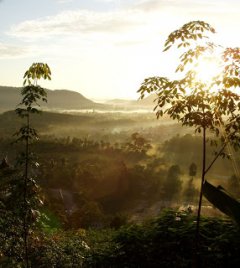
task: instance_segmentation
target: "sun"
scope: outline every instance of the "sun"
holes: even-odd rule
[[[216,76],[219,75],[220,71],[220,68],[219,63],[217,59],[212,57],[206,57],[208,58],[203,58],[199,60],[194,69],[196,73],[196,75],[195,79],[200,82],[207,84],[211,83]]]
[[[196,74],[195,78],[197,82],[202,82],[200,83],[208,84],[212,83],[212,82],[214,78],[215,77],[221,73],[221,67],[219,61],[214,57],[206,57],[199,59],[199,60],[195,66],[194,70]]]

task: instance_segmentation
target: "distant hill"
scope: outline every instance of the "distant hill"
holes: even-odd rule
[[[117,99],[109,100],[104,103],[98,103],[91,100],[85,97],[81,94],[77,92],[68,90],[50,90],[46,89],[48,95],[47,100],[48,98],[48,103],[40,103],[42,108],[53,110],[81,110],[85,109],[96,110],[124,110],[129,111],[133,110],[142,109],[152,110],[154,106],[153,102],[157,95],[153,94],[141,100],[135,100]],[[19,102],[21,101],[21,94],[20,96],[21,87],[14,87],[0,86],[0,112],[4,112],[10,110],[14,110]]]
[[[81,94],[77,92],[68,90],[47,90],[48,97],[48,103],[42,103],[41,106],[50,109],[67,109],[65,110],[74,109],[108,109],[109,107],[104,104],[96,103],[88,99]],[[3,112],[7,110],[13,110],[16,106],[21,100],[20,92],[21,88],[19,87],[12,87],[0,86],[0,111]]]
[[[156,94],[152,94],[148,96],[143,99],[140,99],[135,101],[134,100],[132,104],[138,106],[145,107],[149,107],[154,108],[155,104],[154,101],[157,97],[157,95]]]
[[[95,109],[106,108],[105,105],[99,103],[93,102],[94,101],[88,99],[81,94],[77,92],[68,90],[47,90],[48,98],[48,108],[70,109]]]
[[[154,101],[157,97],[156,94],[151,94],[143,99],[133,100],[119,99],[115,99],[109,100],[104,103],[109,104],[115,107],[124,107],[130,109],[150,109],[150,110],[154,108],[155,104]]]
[[[0,111],[2,112],[7,110],[11,110],[15,109],[16,105],[20,102],[20,88],[12,87],[8,87],[0,86]]]

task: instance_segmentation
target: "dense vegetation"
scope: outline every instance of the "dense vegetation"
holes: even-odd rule
[[[129,127],[128,131],[119,132],[117,142],[114,134],[109,134],[108,139],[104,141],[104,137],[94,140],[90,137],[66,137],[59,131],[57,136],[44,136],[44,129],[49,128],[47,119],[40,129],[40,140],[31,146],[37,155],[40,165],[37,171],[37,182],[41,187],[40,195],[44,201],[44,206],[40,208],[41,217],[30,245],[31,250],[30,257],[33,267],[110,267],[139,267],[140,262],[144,268],[149,263],[153,267],[171,267],[173,256],[180,267],[187,267],[195,259],[193,246],[195,207],[197,200],[200,158],[197,153],[202,139],[197,135],[184,134],[180,135],[171,132],[172,125],[159,125],[160,133],[167,133],[169,138],[162,141],[162,135],[154,136],[155,128],[147,127],[137,134]],[[204,213],[212,216],[203,220],[203,238],[206,239],[205,232],[210,233],[213,225],[216,230],[212,237],[202,241],[202,261],[212,263],[212,268],[220,262],[224,263],[237,261],[236,251],[230,252],[234,247],[238,247],[237,236],[237,227],[230,222],[222,220],[219,217],[223,217],[204,200]],[[219,160],[212,174],[213,178],[237,197],[240,197],[237,190],[238,178],[234,177],[230,160]],[[1,260],[13,266],[13,261],[20,261],[19,246],[16,242],[17,233],[6,229],[6,225],[2,224],[3,231],[1,252],[5,257]],[[8,166],[1,168],[2,176],[11,175],[18,171],[14,158],[20,150],[21,144],[11,144],[12,139],[2,137],[0,144],[2,152],[8,152]],[[157,217],[164,209],[171,206],[176,210],[167,212],[154,220],[146,220],[152,217]],[[196,174],[190,172],[190,167],[193,161],[196,165]],[[234,246],[227,245],[229,252],[226,256],[223,247],[231,241]],[[71,123],[73,129],[81,120],[83,115],[79,115],[79,120]],[[179,212],[179,208],[186,209],[191,206],[186,215]],[[98,114],[96,120],[106,120],[105,115],[101,118]],[[13,209],[16,205],[13,200],[9,209]],[[182,247],[186,249],[185,253],[176,250]],[[58,114],[59,121],[66,115]],[[146,138],[145,133],[149,133],[151,140]],[[108,120],[114,122],[114,115]],[[182,221],[177,218],[181,213]],[[218,214],[218,219],[211,217]],[[218,257],[213,259],[215,252]],[[175,256],[169,254],[173,251]],[[173,128],[180,129],[177,125]],[[118,113],[117,118],[122,117]],[[185,153],[183,158],[183,148]]]
[[[225,61],[233,60],[216,79],[213,84],[222,87],[214,95],[210,90],[212,86],[195,80],[196,72],[190,70],[182,80],[170,80],[160,77],[152,77],[145,80],[139,91],[143,97],[146,92],[157,91],[157,117],[165,115],[162,124],[152,123],[152,114],[106,114],[91,113],[85,114],[70,114],[48,113],[39,118],[38,101],[47,101],[45,90],[38,85],[39,79],[51,79],[51,71],[47,64],[35,63],[24,74],[24,86],[21,90],[22,100],[15,111],[19,117],[15,118],[13,112],[6,112],[0,116],[1,128],[0,147],[2,154],[0,165],[0,267],[206,267],[238,267],[240,262],[239,255],[239,197],[239,177],[230,169],[229,162],[224,157],[230,158],[226,146],[231,144],[235,150],[239,147],[239,121],[240,97],[228,89],[240,85],[238,68],[239,60],[237,49],[226,49],[223,54]],[[186,40],[195,41],[204,37],[201,32],[205,31],[216,32],[208,23],[196,21],[184,25],[181,29],[170,34],[165,45],[166,51],[177,41],[181,42],[178,48],[191,46]],[[207,42],[205,47],[196,47],[185,52],[180,58],[181,64],[177,69],[183,72],[186,65],[199,57],[202,52],[211,50],[216,46]],[[206,200],[202,200],[203,189],[210,185],[206,180],[206,175],[215,183],[221,183],[221,187],[217,188],[212,185],[208,189],[209,200],[227,215],[222,214],[211,206]],[[180,124],[169,124],[169,117],[189,127],[194,127],[195,135],[189,134],[189,128],[181,132]],[[236,169],[240,159],[236,153],[230,152]],[[220,128],[224,128],[226,134],[220,133]],[[15,133],[15,138],[9,137],[11,132]],[[201,160],[198,152],[203,148]],[[186,89],[192,88],[192,92],[187,94]],[[205,216],[200,220],[201,209]],[[223,190],[223,185],[232,195]],[[225,216],[230,216],[236,223]],[[40,142],[36,142],[40,136]]]
[[[32,267],[123,267],[195,267],[196,262],[203,267],[238,267],[240,261],[239,256],[240,244],[239,229],[232,222],[216,218],[203,218],[201,224],[201,242],[199,251],[196,256],[194,241],[195,233],[195,217],[190,212],[169,210],[162,212],[160,216],[139,224],[126,225],[118,229],[85,230],[81,229],[74,231],[60,231],[52,233],[41,233],[37,232],[31,241],[31,247],[30,258]],[[9,245],[1,236],[1,252],[6,255],[0,259],[2,267],[17,267],[17,263],[13,261],[16,257],[17,254],[12,251],[14,245]]]
[[[96,209],[92,211],[93,223],[94,225],[94,217],[103,225],[115,214],[122,213],[127,214],[131,218],[145,217],[148,208],[158,211],[167,204],[177,206],[184,204],[195,204],[198,186],[201,158],[197,152],[201,145],[201,138],[196,135],[185,134],[181,136],[171,132],[172,125],[157,126],[161,133],[168,133],[169,140],[162,140],[162,134],[156,136],[150,140],[145,139],[145,133],[148,133],[148,137],[152,137],[156,129],[147,127],[143,129],[143,134],[134,135],[133,130],[129,127],[128,131],[119,132],[117,142],[115,133],[111,134],[111,130],[116,126],[109,127],[109,136],[107,140],[99,139],[94,141],[91,137],[62,137],[63,134],[59,131],[57,136],[40,136],[40,140],[32,145],[33,151],[37,154],[40,165],[38,169],[38,181],[45,196],[45,204],[50,204],[61,218],[67,221],[66,208],[74,211],[69,220],[73,226],[78,227],[87,226],[82,223],[80,218],[84,218],[84,210],[89,210],[88,204]],[[231,191],[235,188],[228,185],[228,180],[234,173],[230,161],[219,160],[212,172],[212,179]],[[3,138],[0,143],[2,152],[7,152],[10,164],[14,166],[14,156],[20,149],[20,145],[11,145],[11,139]],[[189,167],[194,162],[197,166],[197,173],[193,178],[189,174]],[[81,114],[79,120],[71,124],[72,128],[77,127],[82,118]],[[42,129],[48,129],[48,121],[45,120],[46,127]],[[94,115],[91,115],[89,121],[94,120]],[[58,114],[59,119],[66,116]],[[99,114],[95,120],[100,120]],[[106,120],[104,114],[102,120]],[[209,151],[209,157],[213,154]],[[57,125],[58,120],[54,123]],[[50,116],[50,124],[52,124]]]

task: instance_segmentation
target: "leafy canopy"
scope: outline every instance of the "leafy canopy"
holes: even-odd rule
[[[235,148],[239,147],[240,138],[239,134],[240,124],[240,96],[235,91],[240,87],[240,48],[225,48],[210,42],[209,35],[215,33],[215,29],[205,22],[201,21],[192,21],[182,26],[180,29],[173,32],[168,36],[164,46],[164,52],[176,46],[183,51],[179,58],[179,63],[175,72],[181,73],[181,78],[176,80],[165,77],[158,77],[158,76],[146,78],[138,91],[141,95],[141,98],[150,93],[156,93],[157,97],[155,101],[156,105],[154,109],[158,118],[165,114],[187,126],[194,127],[195,131],[200,133],[203,128],[208,129],[215,134],[214,136],[220,138],[223,144],[230,142]],[[202,81],[198,78],[197,67],[201,61],[214,55],[218,55],[218,65],[215,69],[219,72],[209,81]],[[212,139],[212,143],[216,144],[216,141]]]
[[[38,137],[36,130],[29,125],[29,118],[30,114],[40,113],[39,106],[39,101],[47,102],[47,94],[44,88],[38,85],[38,81],[42,78],[42,79],[47,80],[45,79],[51,80],[51,71],[48,65],[44,63],[33,63],[25,73],[23,77],[24,81],[23,84],[24,86],[21,91],[22,99],[20,103],[19,102],[19,107],[15,110],[18,116],[24,118],[28,118],[26,124],[20,128],[16,135],[19,136],[18,140],[31,140]]]
[[[46,79],[51,80],[51,71],[49,67],[46,63],[33,63],[25,73],[23,77],[24,79],[23,85],[25,85],[27,82],[29,86],[30,85],[35,84],[36,86],[37,80],[39,80],[42,78],[46,80]]]

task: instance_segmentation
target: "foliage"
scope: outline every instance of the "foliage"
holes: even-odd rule
[[[194,217],[193,217],[187,213],[178,213],[174,211],[171,211],[164,214],[160,217],[147,225],[140,226],[137,228],[131,227],[122,231],[121,235],[117,237],[122,246],[122,260],[125,260],[126,266],[129,261],[132,265],[129,267],[138,267],[139,263],[141,263],[141,267],[148,265],[152,267],[190,267],[194,261],[194,239],[195,232]],[[217,234],[221,236],[222,227],[220,220],[211,219],[207,220],[203,219],[202,226],[203,227],[202,232],[203,237],[201,252],[202,268],[206,265],[209,267],[216,267],[217,264],[220,267],[224,267],[224,262],[220,259],[224,257],[217,258],[214,255],[221,243],[216,243],[216,240],[220,240]],[[216,232],[211,234],[211,226],[214,226]],[[211,254],[207,253],[210,249]],[[238,258],[236,254],[234,258]],[[223,256],[226,253],[222,252]],[[228,256],[225,257],[228,261]]]
[[[114,238],[117,232],[117,231],[110,229],[105,229],[97,230],[91,229],[87,231],[86,236],[86,241],[89,246],[89,250],[84,263],[86,267],[97,267],[101,268],[108,267],[114,267],[115,262],[116,258],[116,254],[119,250],[119,246],[117,242]]]
[[[186,134],[181,136],[177,135],[165,141],[158,151],[158,152],[163,154],[164,159],[173,164],[178,164],[184,172],[189,175],[189,168],[191,163],[193,162],[197,165],[197,169],[196,180],[198,180],[201,172],[202,159],[202,155],[199,153],[202,149],[202,137],[197,134]],[[220,178],[212,175],[219,174],[227,178],[228,176],[232,175],[232,165],[231,161],[228,161],[224,158],[218,158],[218,159],[211,168],[208,172],[208,176],[212,176],[214,180]],[[217,148],[220,149],[220,146],[216,148],[210,145],[210,142],[207,142],[206,147],[206,162],[211,163],[214,153]],[[231,157],[235,159],[237,166],[239,163],[238,152],[232,152]]]
[[[163,196],[165,200],[169,200],[172,201],[173,199],[174,198],[180,195],[181,190],[182,182],[180,178],[180,167],[177,165],[172,165],[169,169],[165,180],[163,183],[163,187],[162,192],[163,190]]]
[[[116,231],[110,239],[112,246],[103,251],[99,249],[101,253],[101,259],[95,259],[95,266],[89,267],[194,267],[198,261],[198,267],[237,267],[240,262],[238,251],[240,247],[239,241],[240,235],[239,231],[233,223],[225,220],[213,218],[203,218],[201,224],[201,242],[199,250],[199,255],[196,256],[194,244],[195,228],[195,218],[191,213],[183,211],[182,212],[171,210],[163,211],[159,217],[152,219],[141,224],[135,224],[123,226],[120,230]]]
[[[89,247],[85,241],[86,239],[84,233],[78,232],[80,233],[59,232],[49,235],[40,234],[32,240],[30,256],[31,262],[32,267],[37,267],[41,268],[47,267],[51,268],[56,267],[83,267],[84,258],[88,251],[89,251]]]
[[[191,163],[191,165],[189,167],[189,176],[192,177],[196,176],[197,170],[197,165],[195,163]]]
[[[193,178],[190,178],[187,183],[187,185],[185,189],[184,190],[183,195],[184,201],[189,203],[189,202],[191,203],[195,201],[196,201],[196,197],[198,192],[194,185],[193,180]]]
[[[51,71],[49,67],[46,63],[33,63],[25,73],[23,77],[24,79],[23,85],[26,85],[24,84],[28,83],[28,85],[37,85],[37,81],[41,79],[41,78],[51,80]]]
[[[38,229],[43,231],[44,233],[49,234],[53,233],[61,229],[62,229],[62,224],[59,218],[51,211],[45,206],[39,210],[40,212],[40,216],[37,225]]]
[[[194,21],[184,25],[178,30],[170,34],[165,44],[165,51],[171,48],[178,42],[178,48],[186,48],[180,58],[180,63],[176,71],[183,73],[183,78],[177,80],[173,80],[163,77],[151,77],[144,80],[139,90],[142,99],[146,93],[156,92],[157,96],[155,109],[157,117],[167,114],[171,118],[179,121],[186,126],[192,126],[197,132],[201,132],[203,128],[210,129],[223,143],[228,142],[235,147],[239,147],[239,137],[238,133],[239,125],[240,97],[237,93],[234,93],[234,89],[240,86],[239,70],[240,66],[240,54],[238,49],[227,48],[221,51],[220,58],[221,62],[219,68],[219,73],[209,82],[202,81],[197,78],[196,66],[201,60],[214,53],[219,46],[210,43],[208,37],[201,32],[209,32],[213,33],[216,31],[208,24],[201,21]],[[200,41],[204,44],[199,45]]]
[[[197,263],[199,267],[218,267],[222,268],[227,267],[238,267],[240,262],[239,254],[240,246],[240,233],[238,228],[230,221],[219,218],[202,218],[200,231],[201,242],[199,246],[198,254],[196,255],[194,244],[195,228],[195,216],[188,211],[164,210],[158,217],[145,221],[140,224],[131,224],[125,225],[116,230],[107,229],[95,230],[86,230],[80,229],[73,232],[61,231],[49,235],[36,233],[31,242],[30,260],[33,267],[47,267],[51,268],[58,267],[137,267],[193,267]]]
[[[127,143],[126,144],[126,150],[132,152],[136,152],[145,154],[148,150],[152,148],[152,147],[148,140],[147,140],[138,133],[136,132],[131,135],[131,141]]]
[[[193,180],[194,176],[196,176],[197,172],[197,166],[193,161],[189,167],[189,176],[191,177],[187,183],[187,186],[184,191],[184,198],[186,202],[192,202],[194,201],[196,196],[197,190],[194,185]]]
[[[45,79],[50,79],[51,72],[47,64],[39,63],[33,63],[28,70],[24,73],[24,86],[28,81],[28,85],[23,87],[21,94],[23,98],[19,105],[20,107],[16,109],[16,112],[19,117],[25,118],[26,122],[19,130],[15,135],[18,135],[17,142],[20,141],[24,142],[25,148],[24,152],[19,160],[20,165],[22,165],[23,171],[22,179],[23,181],[23,187],[22,191],[23,197],[23,204],[22,208],[23,216],[23,225],[24,255],[24,261],[27,268],[30,267],[28,258],[29,252],[29,236],[30,230],[32,223],[37,217],[39,213],[36,208],[42,201],[37,198],[37,185],[33,177],[30,177],[31,172],[30,169],[34,164],[37,168],[38,163],[34,163],[31,154],[29,146],[30,146],[31,141],[38,138],[36,130],[31,126],[30,119],[30,115],[35,113],[39,113],[39,110],[34,106],[38,106],[38,100],[47,101],[46,96],[45,90],[38,85],[38,80],[42,78]]]
[[[0,251],[6,258],[8,263],[14,264],[20,262],[24,259],[24,249],[23,245],[24,243],[23,236],[24,238],[23,223],[23,217],[25,216],[24,209],[24,201],[23,196],[24,182],[22,179],[21,174],[19,170],[8,167],[0,170],[1,176],[0,211],[0,232],[1,242]],[[29,221],[31,220],[29,217]]]
[[[114,144],[110,144],[114,149],[110,152],[103,148],[92,149],[92,147],[82,147],[80,137],[78,146],[75,139],[69,139],[67,144],[67,138],[43,137],[37,142],[31,145],[32,149],[38,156],[37,162],[41,163],[38,169],[34,169],[37,173],[36,182],[41,188],[41,195],[44,195],[44,208],[40,207],[40,212],[46,214],[47,218],[43,215],[40,220],[46,232],[52,232],[60,224],[63,229],[87,227],[83,222],[88,222],[90,226],[108,226],[112,225],[113,220],[118,213],[125,213],[131,217],[136,213],[139,215],[140,219],[145,218],[148,212],[147,209],[158,202],[166,204],[165,199],[168,200],[168,196],[163,194],[163,185],[166,179],[168,170],[174,163],[180,163],[174,158],[171,162],[166,156],[176,147],[181,148],[175,152],[179,159],[183,158],[181,155],[182,147],[187,147],[190,157],[195,150],[195,143],[199,143],[197,138],[190,135],[176,138],[174,138],[175,142],[169,141],[167,146],[162,147],[161,152],[165,158],[157,158],[155,155],[151,156],[146,155],[140,158],[128,154],[121,146],[125,140],[124,136],[122,142],[118,148],[114,147]],[[174,197],[172,204],[177,204],[181,199],[185,200],[186,177],[188,170],[190,160],[184,157],[184,163],[179,164],[181,171],[180,179],[182,180],[183,196],[179,195]],[[95,202],[100,210],[100,217],[93,211],[91,212],[97,216],[97,224],[93,216],[89,222],[87,218],[90,214],[83,212],[88,210],[88,203]],[[10,148],[16,150],[21,150],[21,144],[16,144]],[[0,141],[0,145],[9,142],[9,140]],[[95,140],[89,139],[90,144],[95,144]],[[196,200],[196,193],[193,192],[191,196]],[[58,221],[51,222],[54,217]],[[60,190],[64,198],[61,198]],[[69,204],[68,200],[72,200]]]
[[[39,106],[38,101],[47,101],[46,97],[46,93],[44,89],[40,87],[37,83],[40,78],[49,79],[51,74],[49,67],[45,64],[39,63],[34,63],[26,72],[24,75],[24,85],[28,82],[28,85],[23,87],[21,91],[22,99],[17,109],[15,110],[18,116],[25,119],[25,123],[15,134],[17,137],[16,142],[24,142],[24,151],[19,154],[15,171],[10,178],[5,181],[4,187],[4,191],[2,191],[3,209],[2,210],[5,217],[2,224],[7,227],[5,231],[1,230],[2,233],[8,237],[8,241],[12,241],[12,246],[7,251],[8,243],[4,243],[3,251],[5,256],[12,257],[11,261],[20,263],[23,262],[25,267],[30,267],[29,258],[29,238],[33,230],[33,225],[38,219],[40,214],[38,208],[42,203],[39,194],[39,188],[35,180],[36,174],[36,169],[39,165],[30,150],[30,144],[38,138],[36,130],[32,127],[30,119],[32,114],[39,113],[37,106]]]
[[[193,127],[196,132],[203,134],[203,146],[202,152],[203,156],[202,165],[202,174],[197,222],[197,234],[198,233],[202,199],[202,190],[206,174],[211,168],[219,156],[227,156],[225,149],[227,143],[235,149],[238,149],[240,145],[240,137],[239,133],[240,123],[240,95],[233,91],[240,86],[240,48],[223,48],[209,41],[208,33],[215,33],[215,29],[205,22],[201,21],[193,21],[183,25],[180,29],[171,33],[168,37],[164,45],[164,52],[178,44],[177,49],[183,49],[183,53],[179,56],[179,64],[176,69],[176,72],[181,72],[182,77],[175,80],[164,77],[154,77],[146,78],[138,91],[143,99],[145,94],[154,92],[157,94],[155,110],[158,118],[164,115],[168,115],[172,119],[181,122],[183,126]],[[218,59],[217,74],[208,81],[204,81],[198,77],[198,72],[197,68],[204,59],[211,57],[216,57],[217,51],[221,49]],[[209,137],[212,145],[217,145],[219,141],[222,147],[217,151],[215,156],[210,163],[206,164],[206,131],[209,130],[213,135]],[[197,235],[197,241],[199,236]]]
[[[84,229],[80,229],[74,232],[66,231],[59,231],[51,234],[47,234],[38,232],[32,237],[30,245],[29,259],[32,267],[36,267],[43,268],[47,267],[51,268],[74,267],[78,268],[83,267],[111,267],[111,258],[114,258],[114,253],[117,248],[117,244],[113,240],[113,236],[114,232],[110,230],[105,230],[97,231],[93,230],[85,231]],[[22,263],[11,260],[5,256],[0,258],[0,266],[8,268],[15,267],[24,267]],[[98,266],[99,264],[104,262],[104,266]]]

